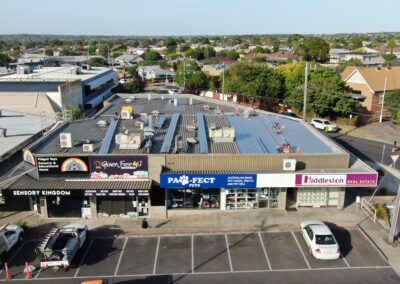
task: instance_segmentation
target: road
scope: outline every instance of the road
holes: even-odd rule
[[[336,142],[359,158],[364,161],[369,162],[382,162],[382,154],[383,156],[383,163],[386,165],[390,165],[392,162],[391,155],[392,145],[384,143],[366,139],[350,136],[338,133],[328,133],[327,136],[331,138]],[[400,170],[400,161],[396,164],[396,168]],[[383,148],[385,144],[385,149]]]
[[[358,230],[347,230],[333,225],[332,230],[341,248],[342,256],[336,260],[327,261],[314,259],[310,254],[300,231],[267,233],[244,233],[180,235],[115,237],[93,237],[86,242],[73,261],[72,266],[68,271],[48,269],[33,271],[31,281],[38,283],[76,283],[96,279],[108,279],[109,283],[256,283],[292,283],[301,284],[322,282],[327,283],[400,283],[400,279],[386,261]],[[18,248],[7,254],[6,259],[9,263],[11,278],[8,282],[26,281],[23,269],[26,261],[35,266],[39,266],[39,258],[32,250],[41,240],[28,240]],[[0,282],[5,281],[5,272],[0,270]]]

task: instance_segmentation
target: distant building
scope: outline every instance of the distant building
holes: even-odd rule
[[[173,79],[175,75],[175,73],[171,71],[168,71],[163,69],[158,65],[154,65],[150,66],[139,66],[137,71],[139,75],[140,76],[145,80],[156,81],[169,80],[169,81]]]
[[[130,54],[124,54],[120,56],[119,55],[116,59],[115,57],[115,63],[119,65],[127,65],[136,64],[144,60],[138,55]]]
[[[369,52],[358,52],[352,51],[345,49],[331,49],[330,52],[330,63],[333,64],[339,64],[352,60],[358,60],[362,63],[367,66],[381,66],[385,61],[383,57],[379,54],[379,52],[368,48],[367,51]],[[366,51],[364,47],[362,51]]]
[[[203,65],[202,70],[205,73],[210,76],[219,76],[222,74],[223,70],[229,67],[229,65],[227,64],[209,64],[207,65]]]
[[[292,51],[279,51],[277,52],[268,54],[264,53],[250,53],[243,56],[242,59],[247,60],[251,60],[255,58],[263,58],[267,61],[270,62],[283,63],[291,61],[294,59],[294,52]]]
[[[390,91],[400,89],[400,67],[389,67],[381,68],[348,66],[342,73],[342,78],[346,83],[346,85],[352,89],[352,94],[354,98],[360,100],[363,107],[368,111],[376,114],[380,113],[383,101],[383,94],[385,83],[385,77],[386,79],[386,91]]]
[[[20,66],[16,74],[0,77],[0,104],[2,108],[12,111],[22,111],[26,113],[38,115],[44,112],[48,115],[53,115],[61,110],[68,105],[76,107],[82,110],[95,108],[111,95],[111,90],[117,77],[116,73],[109,68],[101,67],[90,67],[86,66],[86,69],[77,66],[69,67],[47,67],[31,71],[28,66]]]

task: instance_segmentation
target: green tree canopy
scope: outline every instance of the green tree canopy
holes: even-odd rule
[[[337,71],[340,73],[342,73],[347,66],[364,66],[366,65],[362,63],[359,59],[353,59],[355,58],[351,59],[350,60],[345,62],[338,66]]]
[[[107,60],[102,57],[93,57],[91,58],[87,61],[87,65],[88,64],[92,66],[106,66],[107,64]]]
[[[400,90],[396,90],[388,92],[385,98],[385,103],[387,108],[391,114],[393,119],[396,123],[400,123]]]
[[[136,64],[133,65],[128,67],[127,70],[128,75],[132,77],[135,75],[136,75],[138,67],[138,65]]]
[[[109,54],[109,47],[105,44],[101,44],[99,47],[99,49],[98,54],[104,57],[104,58],[108,58]]]
[[[307,61],[311,61],[324,62],[329,58],[329,45],[323,38],[319,37],[307,37],[302,43],[297,45],[295,49],[295,53],[302,59]]]
[[[235,52],[237,51],[231,50],[224,50],[219,52],[218,51],[217,56],[226,57],[227,57],[233,60],[237,60],[239,57],[239,53]]]
[[[213,47],[209,46],[204,48],[203,49],[204,58],[206,58],[215,57],[216,53]]]
[[[208,86],[208,79],[206,75],[201,71],[199,67],[194,60],[186,60],[179,62],[176,72],[176,81],[179,85],[184,87],[186,92],[197,94],[202,90],[206,89]]]
[[[50,48],[46,48],[44,53],[45,53],[46,56],[53,56],[53,50]]]
[[[162,59],[161,55],[157,52],[153,50],[147,50],[142,56],[142,58],[146,61],[154,62],[158,61]]]
[[[308,88],[308,110],[309,110],[320,116],[329,116],[346,115],[354,111],[356,103],[350,96],[344,82],[341,78],[340,73],[332,69],[320,66],[315,66],[315,68],[311,68],[309,73]],[[281,66],[276,70],[285,76],[286,100],[298,110],[303,110],[303,97],[305,69],[305,62],[293,64],[286,68]]]
[[[112,90],[113,93],[139,93],[144,91],[144,85],[142,82],[138,81],[134,80],[136,81],[131,81],[124,84],[122,84],[118,83]]]
[[[353,50],[363,47],[362,41],[363,41],[361,37],[359,36],[354,36],[350,39],[349,48]]]
[[[0,66],[8,66],[8,65],[12,60],[8,55],[0,53]]]
[[[283,76],[265,65],[245,62],[239,62],[230,66],[225,73],[225,88],[226,92],[235,93],[244,96],[252,102],[257,98],[261,97],[278,98],[283,98],[284,92],[284,80]]]
[[[177,45],[177,43],[174,38],[170,37],[167,37],[165,41],[164,40],[164,44],[169,52],[175,52]]]

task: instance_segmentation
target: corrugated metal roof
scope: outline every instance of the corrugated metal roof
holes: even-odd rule
[[[152,181],[150,180],[88,180],[79,180],[75,181],[62,179],[61,178],[53,179],[43,179],[37,180],[31,177],[24,175],[6,188],[9,189],[30,189],[34,190],[39,189],[55,189],[60,190],[67,189],[74,190],[99,189],[151,189]]]
[[[34,82],[12,81],[5,81],[1,82],[0,80],[0,92],[57,92],[58,90],[58,86],[64,83],[65,82],[59,81],[55,82],[51,82],[45,81],[47,82]]]

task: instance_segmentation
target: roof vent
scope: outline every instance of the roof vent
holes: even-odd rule
[[[0,128],[0,137],[6,137],[6,135],[7,129],[5,128]]]
[[[97,123],[98,126],[103,127],[104,127],[108,125],[108,122],[105,120],[99,120]]]

